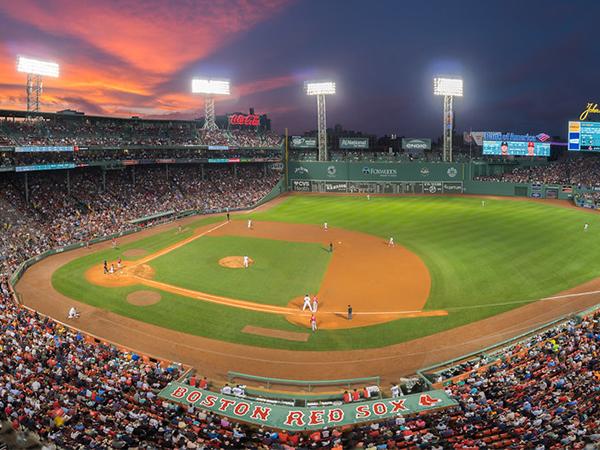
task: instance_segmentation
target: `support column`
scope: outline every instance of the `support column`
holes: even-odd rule
[[[105,167],[102,167],[102,193],[105,193],[106,191],[106,171]]]
[[[201,180],[205,181],[205,171],[204,164],[201,164]]]
[[[70,196],[71,194],[70,176],[70,172],[68,169],[66,172],[66,179],[67,191],[67,195]]]
[[[446,95],[444,98],[444,123],[443,146],[443,161],[448,162],[452,162],[452,144],[453,122],[453,96]]]
[[[165,164],[166,174],[166,178],[168,182],[169,179],[169,165],[167,164]]]
[[[237,164],[233,164],[233,172],[234,178],[238,179],[237,178]]]
[[[328,161],[327,135],[326,114],[326,106],[325,95],[319,94],[317,97],[317,105],[318,127],[318,161]]]
[[[132,183],[135,187],[136,183],[135,168],[135,166],[132,166]]]
[[[263,173],[265,179],[267,176],[267,167],[268,163],[264,163],[264,167],[263,165],[264,170]]]
[[[25,194],[26,204],[29,204],[29,193],[28,178],[28,174],[26,171],[25,173],[24,179],[25,183]]]

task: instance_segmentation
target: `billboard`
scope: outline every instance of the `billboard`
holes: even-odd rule
[[[451,398],[442,390],[438,390],[408,395],[401,398],[389,398],[369,400],[356,403],[327,406],[301,407],[260,402],[241,397],[236,397],[199,389],[177,382],[172,382],[159,393],[159,398],[211,412],[234,419],[257,425],[292,431],[302,431],[320,429],[325,427],[340,426],[394,418],[399,415],[413,415],[440,408],[455,406],[457,402]]]
[[[339,149],[369,149],[369,138],[339,138]]]
[[[14,148],[16,153],[33,153],[54,152],[72,152],[76,149],[72,146],[18,146]]]
[[[568,150],[573,151],[583,151],[600,152],[600,122],[589,122],[571,121],[569,124]]]
[[[233,114],[228,116],[228,121],[230,125],[242,126],[251,127],[256,127],[260,125],[260,116],[256,114]]]
[[[550,156],[550,145],[549,143],[518,141],[486,141],[483,142],[483,154],[486,155],[521,156]]]
[[[402,150],[431,150],[431,139],[425,138],[419,139],[421,138],[402,138]]]
[[[318,147],[317,142],[317,137],[292,136],[290,139],[290,146],[293,148],[313,148],[313,149]]]

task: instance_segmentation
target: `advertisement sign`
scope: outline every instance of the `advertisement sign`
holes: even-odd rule
[[[173,382],[160,392],[159,397],[174,402],[208,411],[237,420],[277,429],[293,431],[316,430],[326,427],[341,426],[391,418],[400,415],[414,414],[445,407],[455,406],[456,402],[449,397],[443,390],[439,390],[410,395],[400,398],[375,400],[321,407],[296,407],[284,405],[269,404],[203,390],[179,383]]]
[[[402,149],[410,151],[411,150],[431,150],[431,139],[425,138],[421,139],[417,138],[402,138]]]
[[[15,167],[15,172],[26,172],[33,171],[50,170],[71,169],[76,167],[74,163],[57,163],[53,164],[43,164],[37,165],[19,166]]]
[[[339,138],[339,149],[369,149],[369,138]]]
[[[256,114],[233,114],[228,116],[228,121],[230,125],[251,127],[256,127],[260,125],[260,116]]]
[[[317,148],[318,146],[316,137],[293,136],[290,139],[290,146],[293,148]]]
[[[483,141],[483,155],[522,156],[550,156],[550,144],[530,141]]]
[[[311,192],[310,181],[306,180],[293,180],[292,182],[293,190],[295,191],[306,192]]]
[[[229,150],[229,146],[221,145],[209,145],[208,148],[208,150]]]
[[[74,146],[19,146],[15,148],[15,153],[32,153],[53,152],[74,152]]]
[[[530,134],[523,135],[512,133],[490,132],[483,132],[483,141],[501,141],[524,142],[544,142],[550,139],[550,136],[545,133],[540,133],[537,135],[528,135]]]
[[[600,151],[600,122],[587,122],[571,121],[569,124],[568,150],[573,151],[587,151],[596,152]]]
[[[600,114],[600,110],[598,107],[598,103],[588,103],[586,107],[582,112],[580,115],[580,121],[586,121],[590,113],[591,114]]]
[[[328,192],[347,192],[348,188],[348,186],[346,182],[325,182],[325,191]]]

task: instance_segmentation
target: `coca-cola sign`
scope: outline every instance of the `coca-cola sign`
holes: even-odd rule
[[[241,114],[233,114],[229,116],[229,125],[246,126],[260,126],[260,116],[256,114],[247,114],[249,115]]]

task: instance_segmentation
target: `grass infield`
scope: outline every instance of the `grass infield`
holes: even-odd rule
[[[196,335],[266,347],[302,350],[337,350],[380,347],[424,336],[491,316],[588,281],[600,275],[600,267],[595,250],[600,244],[600,219],[585,211],[565,208],[547,203],[506,200],[486,200],[485,208],[478,197],[385,197],[368,200],[363,197],[293,196],[268,211],[250,215],[255,220],[262,220],[320,224],[326,221],[332,226],[368,233],[386,239],[393,235],[396,242],[415,252],[424,260],[431,274],[432,286],[426,309],[447,309],[449,316],[406,319],[368,327],[342,330],[322,330],[311,335],[308,342],[294,342],[241,333],[246,325],[293,331],[305,331],[279,316],[211,304],[163,292],[161,301],[157,305],[138,307],[125,302],[126,295],[142,287],[106,288],[91,285],[84,278],[85,269],[106,259],[114,259],[128,248],[140,248],[153,252],[189,236],[193,227],[223,219],[213,217],[199,220],[189,227],[190,231],[178,234],[168,231],[126,245],[117,250],[105,250],[74,260],[57,270],[53,276],[53,285],[61,293],[80,301],[146,322]],[[159,276],[166,276],[165,269],[183,275],[186,270],[196,273],[200,266],[183,267],[174,260],[161,262],[167,255],[154,261]],[[217,246],[244,245],[236,239],[206,237],[182,247],[181,251],[194,253],[193,245],[215,247],[210,241],[223,240]],[[289,273],[270,261],[267,279],[282,283]],[[253,294],[251,286],[261,289],[260,281],[238,284],[237,299]],[[199,290],[207,281],[189,279],[177,281]],[[589,232],[582,231],[585,222],[590,224]],[[319,274],[307,278],[318,283]],[[256,271],[257,276],[264,280],[265,273]],[[245,239],[255,241],[276,242],[271,240]],[[212,279],[215,289],[220,281]],[[238,220],[245,220],[250,216],[242,215]]]

